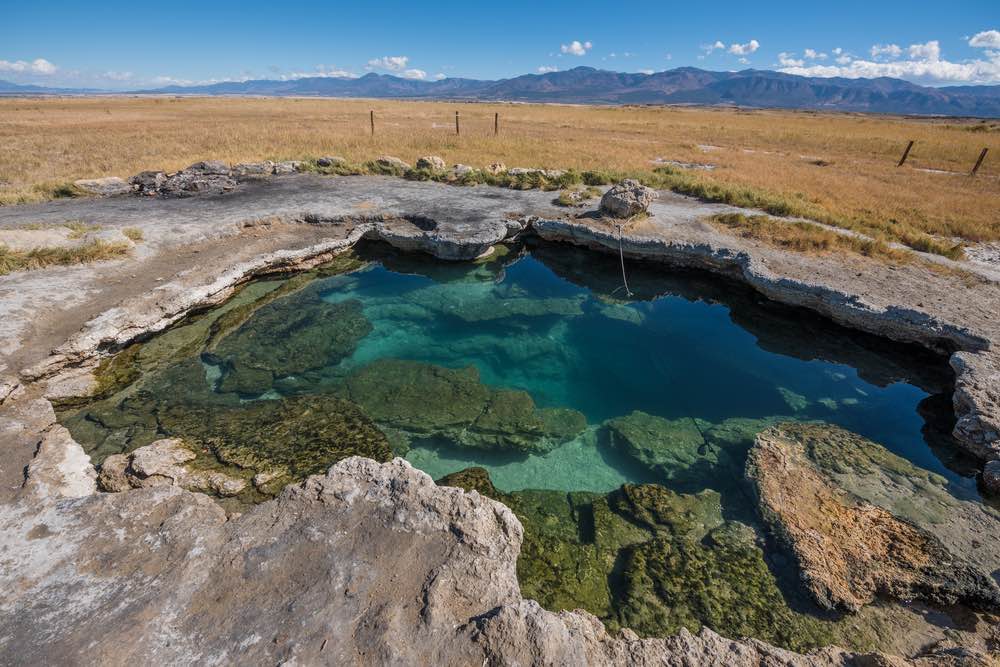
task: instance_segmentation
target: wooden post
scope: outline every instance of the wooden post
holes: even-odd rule
[[[977,172],[984,160],[989,149],[984,147],[976,163],[971,172],[970,176],[975,176]]]
[[[499,126],[499,113],[497,112],[495,113],[494,126],[494,132],[495,136],[498,136]]]
[[[456,135],[460,135],[459,114],[457,110],[455,113],[455,123]]]
[[[373,136],[374,138],[375,130],[374,110],[370,110],[370,118],[371,136]]]
[[[898,168],[903,165],[907,159],[910,152],[915,142],[914,140],[910,140],[900,160],[897,165]]]

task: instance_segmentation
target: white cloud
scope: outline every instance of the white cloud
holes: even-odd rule
[[[132,72],[126,72],[106,71],[100,76],[103,78],[115,81],[125,81],[130,80],[133,76]]]
[[[783,67],[802,67],[804,64],[804,60],[794,58],[794,53],[782,52],[778,54],[778,62]]]
[[[940,58],[940,44],[936,39],[922,44],[914,44],[909,47],[908,52],[911,59],[917,60],[938,61]]]
[[[402,73],[402,77],[407,79],[422,80],[427,79],[427,74],[424,70],[416,69],[407,69]]]
[[[735,43],[731,44],[728,50],[730,54],[743,56],[751,54],[757,51],[760,46],[759,42],[755,39],[751,39],[750,41],[744,44]]]
[[[726,48],[723,42],[718,40],[712,44],[702,45],[701,48],[706,54],[711,54],[715,50],[723,50]]]
[[[295,80],[305,78],[355,78],[358,76],[352,72],[338,68],[333,65],[318,65],[314,71],[295,72],[287,73],[280,75],[280,80]]]
[[[968,44],[973,47],[1000,49],[1000,31],[994,30],[986,30],[978,33],[969,39]]]
[[[922,44],[914,44],[905,49],[906,59],[901,59],[905,51],[897,45],[876,45],[871,48],[872,60],[856,59],[845,53],[836,58],[837,65],[816,64],[807,66],[790,62],[783,65],[780,71],[804,76],[862,78],[890,77],[929,83],[1000,83],[1000,51],[986,50],[985,58],[956,62],[942,59],[939,41],[933,40]],[[893,59],[887,61],[885,55]]]
[[[872,59],[879,59],[884,57],[895,58],[899,58],[902,54],[902,50],[897,44],[890,44],[886,45],[876,44],[871,47],[870,52]]]
[[[549,73],[558,71],[558,68],[554,66],[543,66],[545,65],[537,67],[537,72],[541,74]]]
[[[443,73],[438,73],[433,76],[434,81],[435,80],[442,80],[448,77]]]
[[[584,56],[592,47],[592,43],[589,41],[581,42],[577,40],[573,40],[570,44],[564,44],[560,46],[560,53],[577,56]]]
[[[839,56],[843,54],[843,50],[841,47],[837,47],[832,50],[832,51],[834,55]]]
[[[19,60],[15,61],[0,60],[0,71],[30,74],[50,75],[55,73],[58,69],[54,64],[42,58],[40,58],[30,61]]]
[[[375,68],[384,69],[392,71],[400,71],[406,69],[409,59],[407,56],[386,56],[379,58],[370,59],[367,64],[369,68]]]
[[[826,53],[818,52],[815,50],[810,48],[804,49],[804,58],[814,60],[824,60],[828,58],[828,56]]]
[[[671,53],[668,53],[665,55],[665,59],[669,61],[672,60],[672,55]]]
[[[655,70],[651,69],[642,69],[638,70],[639,73],[647,75],[651,75],[655,73]]]

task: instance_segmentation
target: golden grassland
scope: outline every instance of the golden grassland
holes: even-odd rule
[[[438,154],[448,162],[480,167],[495,161],[517,166],[599,171],[609,176],[636,175],[653,184],[719,201],[755,205],[773,214],[796,215],[863,232],[880,239],[901,241],[914,248],[955,255],[955,242],[1000,240],[1000,126],[993,122],[947,119],[920,119],[849,114],[724,109],[456,103],[376,100],[228,98],[105,97],[97,98],[0,98],[0,205],[73,195],[72,179],[113,175],[126,177],[145,169],[177,170],[203,158],[233,162],[338,155],[360,165],[383,153],[412,161],[420,155]],[[714,164],[714,171],[656,169],[655,158]],[[991,151],[976,179],[967,175],[983,147]],[[906,167],[895,166],[908,139],[917,141]],[[493,113],[500,112],[500,135],[493,136]],[[460,111],[462,135],[455,136],[455,111]],[[376,135],[370,136],[369,112],[376,114]]]

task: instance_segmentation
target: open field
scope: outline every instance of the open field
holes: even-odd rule
[[[756,204],[775,213],[799,215],[946,255],[954,240],[1000,240],[1000,126],[989,122],[772,111],[744,111],[686,108],[633,108],[316,99],[146,98],[108,97],[100,98],[0,98],[0,205],[70,194],[67,183],[78,178],[116,175],[125,177],[145,169],[178,169],[200,159],[220,159],[232,162],[266,159],[297,159],[337,154],[359,164],[386,152],[410,161],[423,154],[439,154],[449,162],[482,166],[497,160],[508,165],[645,174],[657,185],[719,200]],[[716,165],[714,171],[676,170],[652,174],[654,158]],[[983,147],[991,150],[976,179],[966,176]],[[907,140],[917,140],[906,167],[895,168]],[[368,109],[376,112],[376,137],[370,137]],[[493,137],[493,112],[500,112],[500,137]],[[454,112],[461,112],[462,136],[455,136]]]

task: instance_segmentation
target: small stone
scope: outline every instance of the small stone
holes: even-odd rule
[[[983,486],[988,493],[1000,496],[1000,460],[994,460],[989,462],[985,465],[982,476]]]
[[[133,472],[143,477],[158,475],[173,478],[176,474],[175,468],[180,464],[195,459],[197,455],[181,443],[180,439],[160,439],[147,446],[136,449],[130,456],[130,467]]]
[[[244,180],[255,180],[269,176],[273,173],[275,164],[271,161],[255,162],[241,163],[234,165],[232,170],[233,174],[237,179]]]
[[[119,177],[103,177],[105,178],[87,179],[81,179],[73,182],[76,187],[89,193],[101,196],[112,196],[130,193],[132,190],[132,184]]]
[[[600,207],[603,213],[615,218],[629,218],[645,212],[649,206],[658,196],[656,191],[643,185],[632,179],[626,179],[609,189],[602,197]]]
[[[485,170],[489,173],[493,175],[498,175],[507,171],[505,164],[501,162],[492,162],[487,166]]]
[[[100,490],[107,492],[121,492],[132,488],[127,475],[126,470],[128,466],[128,456],[121,454],[116,454],[107,457],[101,465],[97,480],[97,485]]]
[[[331,167],[337,165],[341,165],[346,163],[346,159],[342,157],[336,156],[328,156],[324,157],[317,158],[316,164],[321,167]]]
[[[445,161],[441,157],[432,155],[430,156],[424,156],[419,158],[416,162],[416,169],[424,169],[434,171],[445,169],[446,165]]]
[[[453,175],[459,177],[467,175],[472,173],[476,170],[474,168],[468,165],[462,164],[456,164],[452,167],[451,171]]]

